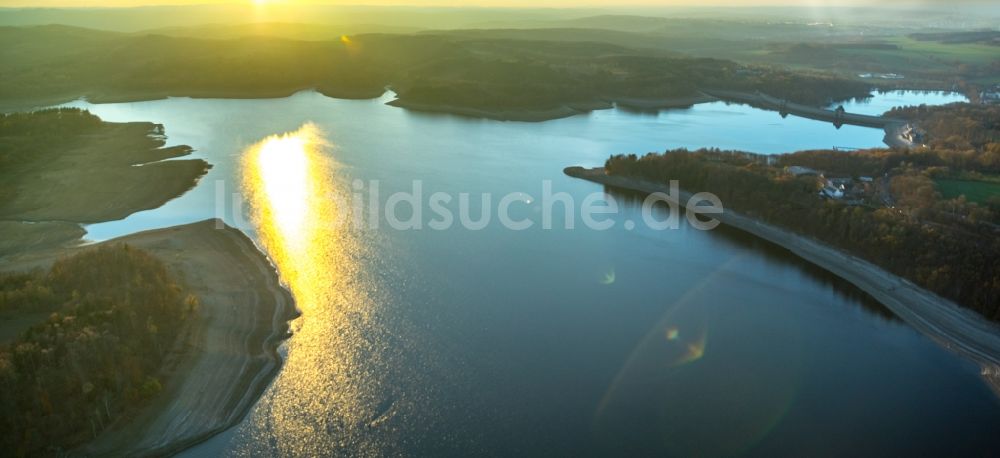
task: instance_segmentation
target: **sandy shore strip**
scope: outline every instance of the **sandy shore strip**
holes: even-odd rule
[[[617,106],[621,108],[642,111],[655,111],[678,108],[689,108],[696,104],[712,102],[719,100],[706,94],[699,93],[691,96],[668,98],[642,98],[610,97],[606,99],[571,103],[548,109],[519,109],[489,110],[440,104],[418,103],[399,98],[385,104],[414,111],[448,114],[474,118],[482,118],[503,121],[538,122],[564,118],[588,113],[597,110],[611,109]]]
[[[723,223],[754,235],[788,250],[806,260],[846,280],[876,299],[913,327],[948,349],[974,361],[983,368],[983,375],[1000,373],[1000,327],[972,311],[934,294],[869,262],[842,251],[789,231],[750,218],[726,208],[723,214],[714,216]],[[603,168],[570,167],[564,170],[567,175],[610,186],[647,193],[659,192],[669,193],[667,185],[624,177],[607,175]],[[680,206],[690,198],[691,193],[682,191],[679,196]]]
[[[643,111],[648,110],[657,110],[684,108],[689,108],[698,104],[714,102],[720,100],[716,98],[703,93],[699,93],[695,95],[684,97],[662,98],[632,98],[622,97],[611,99],[619,108],[623,108]]]
[[[149,251],[166,264],[200,300],[199,317],[183,331],[172,353],[167,356],[161,376],[163,391],[148,405],[118,420],[95,440],[72,454],[89,456],[160,456],[178,452],[235,425],[242,419],[266,388],[282,364],[276,347],[288,336],[288,321],[296,316],[291,296],[279,283],[278,275],[268,260],[242,232],[214,220],[133,234],[102,243],[125,243]],[[1,270],[18,270],[49,266],[55,259],[89,247],[56,249],[7,258],[0,265]]]
[[[414,111],[430,113],[448,114],[472,118],[482,118],[503,121],[539,122],[564,118],[581,114],[589,110],[580,110],[565,106],[550,109],[538,110],[486,110],[473,108],[411,102],[404,99],[396,99],[385,104],[387,105]]]

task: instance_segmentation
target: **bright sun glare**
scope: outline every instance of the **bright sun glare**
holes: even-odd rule
[[[258,160],[262,174],[266,193],[272,202],[282,203],[274,206],[276,220],[285,232],[298,232],[307,213],[307,202],[309,198],[307,186],[308,162],[306,144],[302,135],[286,135],[271,137],[262,143],[258,153]]]

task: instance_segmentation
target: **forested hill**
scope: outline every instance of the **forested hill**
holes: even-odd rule
[[[84,96],[93,101],[141,100],[173,96],[218,97],[277,97],[310,87],[330,96],[346,98],[369,98],[381,94],[388,85],[396,90],[401,101],[417,104],[485,110],[547,110],[569,105],[595,106],[619,99],[661,99],[696,96],[699,88],[759,90],[805,104],[820,105],[832,100],[866,96],[870,88],[866,83],[841,79],[822,73],[794,72],[767,67],[743,67],[731,61],[670,56],[666,53],[607,44],[469,38],[440,34],[399,35],[377,34],[346,36],[330,41],[300,41],[269,37],[248,37],[233,39],[205,39],[147,34],[125,34],[59,26],[0,27],[0,62],[0,107],[60,102]]]

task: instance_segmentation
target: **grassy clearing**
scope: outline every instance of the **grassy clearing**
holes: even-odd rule
[[[935,181],[939,190],[944,198],[949,199],[956,198],[961,195],[965,195],[967,200],[972,202],[983,203],[987,202],[991,197],[1000,196],[1000,183],[996,182],[943,179],[939,179]]]

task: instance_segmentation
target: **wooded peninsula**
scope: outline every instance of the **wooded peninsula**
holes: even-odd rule
[[[677,179],[683,188],[692,192],[708,191],[717,195],[728,208],[844,250],[971,309],[994,321],[1000,321],[1000,222],[1000,195],[975,202],[963,194],[947,198],[944,189],[951,180],[967,181],[974,186],[991,186],[990,177],[1000,171],[1000,108],[960,104],[937,107],[922,107],[894,110],[894,115],[923,120],[930,146],[911,150],[875,149],[849,152],[828,150],[806,151],[774,156],[713,149],[668,151],[661,154],[613,156],[605,162],[606,174],[664,183]]]

